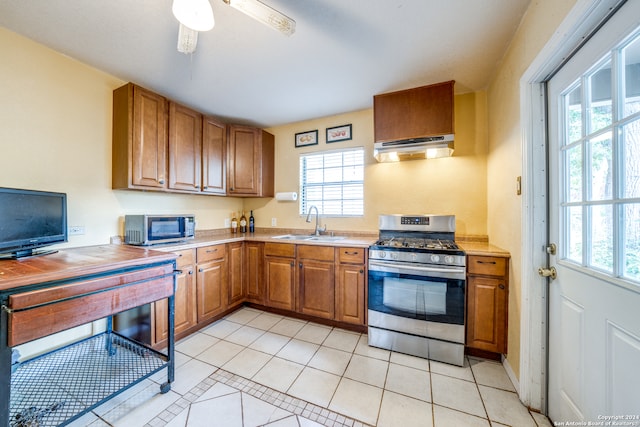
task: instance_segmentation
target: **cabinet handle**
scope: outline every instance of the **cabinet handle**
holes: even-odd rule
[[[187,273],[190,275],[194,274],[193,273],[193,270],[191,270]]]
[[[204,190],[208,189],[208,186],[204,186],[203,189],[206,189]]]
[[[365,273],[364,272],[364,270],[362,269],[358,272],[361,274]]]
[[[291,261],[290,264],[291,267],[294,267],[294,261]]]
[[[354,252],[349,251],[345,251],[344,254],[347,255],[358,255],[359,253],[359,251],[352,251]]]
[[[201,268],[197,271],[202,272],[203,272],[203,269]]]
[[[500,284],[499,287],[502,291],[503,290],[505,289],[505,285],[504,284]]]
[[[216,249],[212,250],[210,249],[206,250],[206,253],[214,253],[218,251],[217,247]]]
[[[491,264],[495,265],[497,263],[494,261],[482,261],[478,260],[477,263],[482,264]]]
[[[164,179],[160,179],[159,182],[159,184],[164,184],[165,182],[165,180]]]
[[[299,263],[299,267],[302,268],[303,266],[303,264],[301,263]]]

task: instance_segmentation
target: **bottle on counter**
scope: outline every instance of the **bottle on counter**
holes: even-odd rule
[[[231,229],[232,233],[237,233],[238,231],[238,221],[236,217],[236,213],[234,211],[232,214],[231,225]]]
[[[253,215],[253,211],[251,209],[250,213],[249,222],[249,231],[250,233],[254,233],[255,231],[255,219]]]
[[[244,210],[240,219],[240,229],[241,233],[246,233],[247,231],[247,219],[245,215],[245,214]]]

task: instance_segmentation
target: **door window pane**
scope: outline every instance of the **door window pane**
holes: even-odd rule
[[[591,141],[590,148],[591,192],[590,200],[611,200],[612,196],[612,184],[613,180],[612,171],[612,142],[610,133],[608,132]]]
[[[624,208],[624,276],[628,278],[640,281],[640,203],[634,203],[632,204],[627,204]]]
[[[565,102],[567,114],[566,121],[567,119],[567,141],[569,144],[579,140],[582,136],[582,106],[581,95],[582,85],[579,84],[565,96]]]
[[[572,260],[579,263],[582,263],[583,252],[582,247],[582,206],[573,206],[568,209],[567,227],[568,233],[568,259]]]
[[[640,120],[636,120],[623,127],[622,132],[622,141],[624,157],[629,160],[621,164],[624,169],[623,176],[623,198],[640,198]]]
[[[624,66],[624,113],[623,118],[637,112],[640,111],[640,39],[637,38],[622,50]]]
[[[591,228],[590,232],[591,238],[591,259],[589,265],[609,272],[613,272],[613,218],[611,205],[599,205],[591,207]]]
[[[611,87],[611,62],[608,61],[588,78],[589,82],[590,101],[589,116],[590,129],[589,134],[602,129],[612,124],[612,110]]]
[[[583,186],[582,175],[583,174],[582,145],[577,145],[567,149],[567,156],[568,162],[567,166],[569,191],[568,197],[568,201],[573,202],[579,202],[583,200],[582,193]]]

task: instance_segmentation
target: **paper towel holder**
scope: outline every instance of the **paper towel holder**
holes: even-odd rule
[[[277,193],[276,193],[275,197],[277,201],[297,201],[298,196],[296,192],[279,192]]]

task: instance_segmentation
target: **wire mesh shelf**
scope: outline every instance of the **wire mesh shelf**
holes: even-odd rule
[[[164,368],[167,364],[167,356],[115,333],[105,332],[21,364],[11,377],[10,416],[10,425],[14,427],[57,426],[73,420],[109,398]]]

